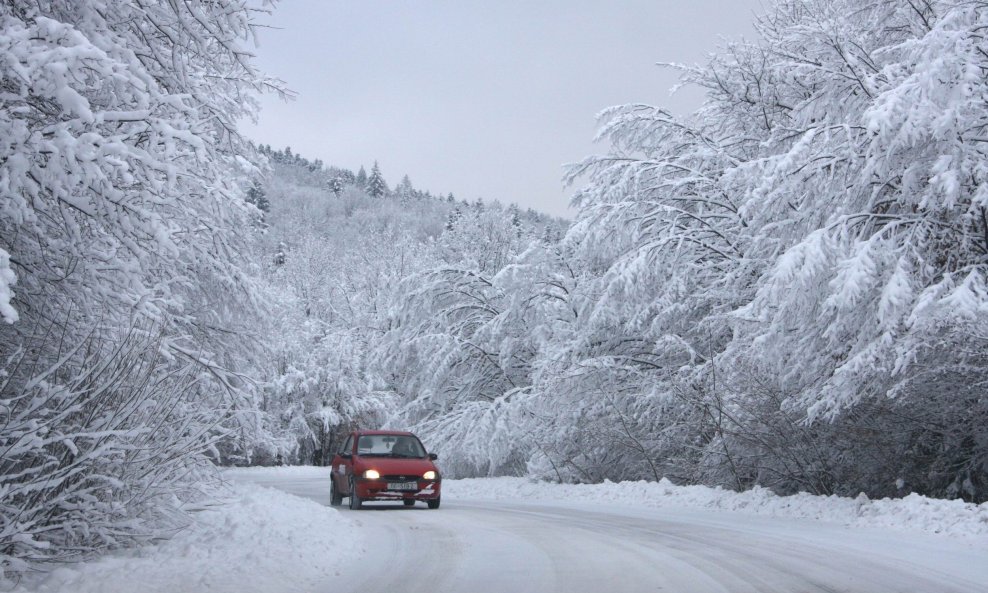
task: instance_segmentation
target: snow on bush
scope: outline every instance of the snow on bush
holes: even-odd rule
[[[237,133],[237,121],[256,113],[256,92],[278,88],[255,70],[249,54],[258,14],[272,3],[228,0],[205,2],[132,2],[121,0],[13,0],[0,3],[0,286],[0,576],[33,569],[37,563],[66,561],[156,537],[158,530],[183,519],[176,509],[196,495],[202,468],[230,435],[256,436],[251,358],[255,351],[256,302],[242,250],[250,234],[243,192],[248,178],[257,173],[249,143]]]
[[[10,305],[13,295],[11,288],[16,282],[16,275],[10,268],[9,254],[4,250],[0,248],[0,318],[8,323],[15,323],[18,319],[18,315],[15,309]]]
[[[110,593],[140,591],[144,593],[173,593],[208,591],[212,593],[250,593],[327,591],[326,581],[359,550],[359,534],[349,518],[318,503],[254,485],[237,483],[225,504],[208,507],[192,514],[192,525],[161,544],[139,548],[91,562],[61,567],[39,578],[28,579],[15,586],[11,593]]]
[[[779,496],[764,488],[757,487],[741,493],[707,486],[678,486],[665,479],[658,482],[639,481],[614,483],[609,481],[599,484],[557,484],[505,477],[455,480],[444,481],[444,499],[532,500],[536,501],[599,502],[611,505],[628,505],[661,508],[693,508],[740,512],[777,517],[810,519],[837,523],[857,527],[881,527],[962,537],[988,537],[988,503],[977,505],[957,500],[933,499],[914,494],[898,499],[871,500],[863,494],[855,498],[813,495],[804,493],[788,496]]]

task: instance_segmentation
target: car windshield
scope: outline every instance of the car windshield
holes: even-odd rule
[[[358,455],[367,456],[383,456],[417,458],[424,458],[426,454],[420,442],[415,437],[399,435],[361,435],[357,441]]]

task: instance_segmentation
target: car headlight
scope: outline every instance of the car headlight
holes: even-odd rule
[[[378,471],[373,469],[368,469],[363,473],[363,477],[367,479],[377,479],[381,477]]]
[[[436,471],[430,470],[426,471],[423,475],[424,480],[432,480],[436,479],[437,475]]]

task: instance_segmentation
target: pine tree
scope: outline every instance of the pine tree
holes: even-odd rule
[[[519,208],[516,204],[511,204],[508,209],[510,225],[514,228],[516,236],[520,238],[522,234],[522,225]]]
[[[270,204],[263,188],[256,180],[247,191],[246,200],[249,203],[253,205],[263,212],[268,212],[270,209]]]
[[[374,162],[370,176],[367,181],[367,192],[371,197],[380,198],[386,195],[389,191],[388,186],[382,175],[377,161]]]
[[[414,197],[416,193],[408,175],[404,175],[395,192],[397,196],[401,201],[405,202]]]
[[[399,185],[399,188],[402,188],[409,192],[413,191],[414,189],[409,177],[408,174],[405,174],[402,179]]]

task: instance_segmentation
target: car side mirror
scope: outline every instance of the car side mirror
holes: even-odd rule
[[[349,459],[353,456],[349,453],[339,453],[340,458]]]
[[[429,453],[428,456],[430,460],[434,460],[433,461],[438,459],[438,455],[435,453]]]

